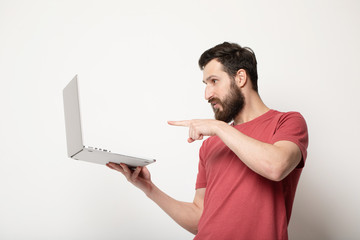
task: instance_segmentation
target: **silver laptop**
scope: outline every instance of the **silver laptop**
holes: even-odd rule
[[[106,149],[95,147],[84,146],[83,144],[80,110],[78,87],[78,79],[77,74],[63,90],[63,95],[65,118],[66,135],[67,145],[67,149],[68,157],[77,160],[81,160],[94,163],[102,164],[106,164],[110,162],[117,163],[124,163],[133,168],[139,166],[143,166],[147,165],[156,161],[155,159],[130,156],[114,153]]]

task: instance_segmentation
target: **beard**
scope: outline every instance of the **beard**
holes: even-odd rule
[[[214,112],[214,116],[216,120],[224,121],[224,122],[228,123],[234,119],[243,108],[245,104],[245,100],[243,95],[239,88],[236,86],[235,82],[232,82],[231,84],[229,93],[226,95],[224,100],[222,101],[218,98],[213,98],[209,100],[209,103],[213,104],[217,104],[222,106],[222,111],[218,108],[214,108],[212,104],[212,107]]]

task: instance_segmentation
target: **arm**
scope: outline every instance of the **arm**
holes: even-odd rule
[[[299,163],[301,161],[302,155],[300,149],[295,143],[288,141],[279,141],[273,144],[265,143],[249,137],[232,127],[224,123],[219,125],[216,133],[229,148],[251,169],[262,176],[274,181],[280,181],[286,177]]]
[[[295,143],[288,141],[280,141],[273,144],[268,144],[247,136],[224,122],[215,120],[188,120],[186,121],[170,121],[169,124],[177,126],[184,126],[189,127],[189,137],[188,142],[192,142],[196,140],[201,140],[205,136],[218,136],[250,169],[264,177],[274,181],[280,181],[288,175],[299,163],[302,157],[300,149]]]
[[[147,196],[154,201],[159,206],[176,222],[185,229],[194,234],[197,234],[198,228],[198,223],[203,211],[203,205],[205,192],[205,188],[197,189],[195,195],[194,199],[192,203],[178,201],[172,198],[163,192],[154,185],[151,194]]]
[[[106,165],[112,169],[116,170],[122,173],[127,179],[130,182],[141,190],[162,209],[176,222],[181,226],[195,235],[197,232],[197,228],[199,220],[202,214],[203,208],[203,204],[205,192],[205,188],[197,189],[195,195],[194,199],[192,203],[179,201],[172,198],[160,190],[157,186],[152,183],[150,173],[146,167],[137,167],[135,171],[131,171],[125,164],[120,164],[110,163]]]

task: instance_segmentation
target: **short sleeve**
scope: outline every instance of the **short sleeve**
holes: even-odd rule
[[[301,114],[297,112],[291,112],[285,113],[279,118],[277,125],[276,130],[272,138],[272,143],[285,140],[286,141],[290,141],[296,144],[299,148],[302,154],[302,159],[297,168],[301,168],[304,167],[307,155],[308,139],[308,132],[307,125],[305,120]]]
[[[196,183],[195,189],[204,188],[205,188],[207,184],[206,175],[206,171],[205,166],[203,153],[204,153],[204,141],[200,149],[199,154],[199,158],[198,171]]]

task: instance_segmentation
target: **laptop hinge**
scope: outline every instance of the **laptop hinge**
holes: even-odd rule
[[[83,151],[84,147],[83,145],[83,149],[80,150],[70,157],[72,158],[76,155],[82,151]]]

